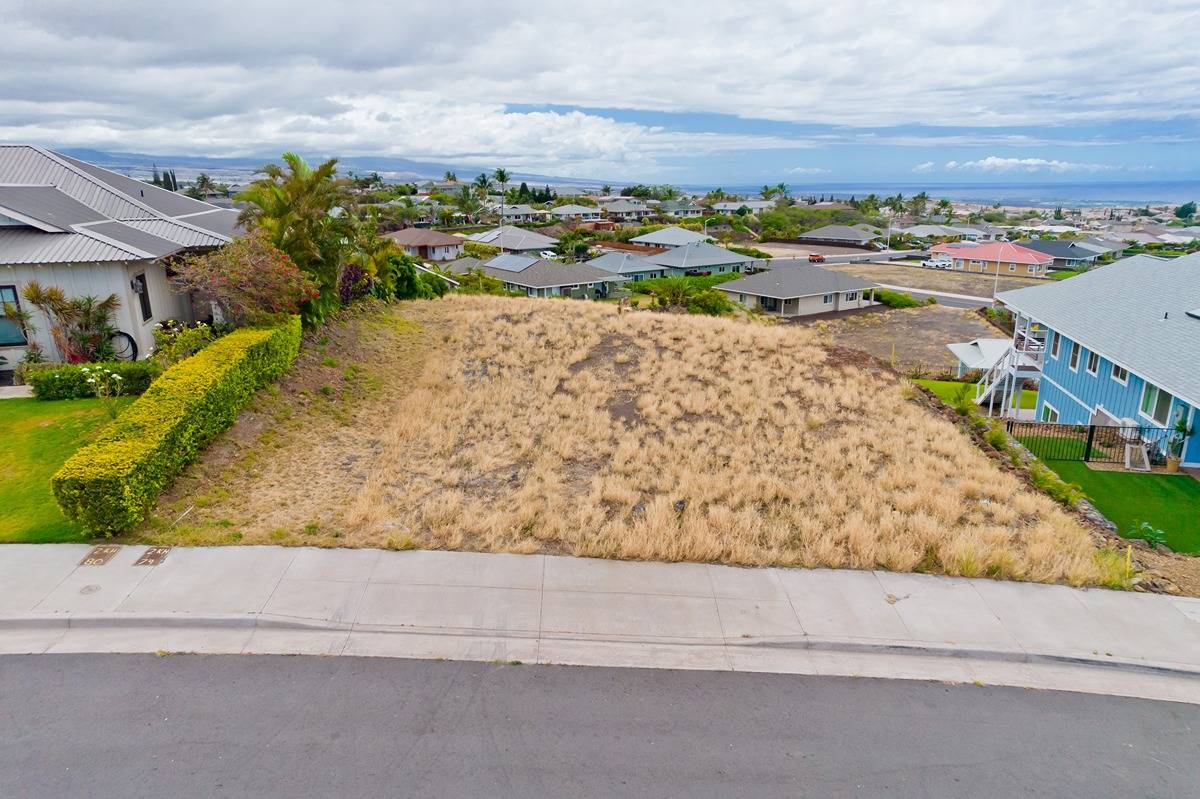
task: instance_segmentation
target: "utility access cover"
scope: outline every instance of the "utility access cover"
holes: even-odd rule
[[[91,550],[80,563],[81,566],[99,566],[107,564],[120,550],[120,545],[98,545]]]
[[[170,547],[162,546],[148,547],[145,552],[135,561],[134,566],[155,566],[161,564],[169,552]]]

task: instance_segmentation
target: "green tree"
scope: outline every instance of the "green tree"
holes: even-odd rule
[[[258,171],[262,176],[237,195],[236,199],[246,204],[239,216],[239,223],[248,230],[263,230],[269,242],[289,256],[318,285],[319,297],[305,303],[302,312],[307,323],[317,323],[338,306],[339,299],[337,291],[344,248],[351,234],[349,215],[343,211],[335,214],[346,200],[347,181],[337,177],[336,159],[330,159],[314,169],[297,153],[287,152],[282,155],[283,165],[270,163]]]
[[[202,195],[206,196],[215,193],[215,185],[210,176],[205,173],[200,173],[197,177],[194,183],[195,187]]]
[[[1195,216],[1197,211],[1197,203],[1194,201],[1190,201],[1177,207],[1174,211],[1174,215],[1179,219],[1188,220]]]
[[[474,179],[473,184],[481,197],[485,199],[493,185],[491,178],[485,173],[481,173]]]
[[[505,168],[496,168],[493,172],[492,176],[495,182],[501,186],[501,207],[500,224],[504,225],[505,195],[507,191],[507,185],[510,179],[510,174]]]
[[[953,204],[947,198],[942,198],[937,201],[934,208],[934,213],[946,217],[947,220],[951,219],[953,215]]]
[[[457,182],[457,176],[455,172],[448,170],[444,172],[443,179],[446,182]]]
[[[776,196],[786,200],[790,195],[790,191],[788,185],[784,182],[780,181],[774,188]]]
[[[760,190],[761,199],[768,200],[776,195],[776,187],[764,184]]]

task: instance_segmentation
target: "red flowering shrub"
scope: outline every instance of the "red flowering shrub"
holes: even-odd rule
[[[172,281],[177,290],[195,292],[200,299],[212,301],[218,305],[226,321],[239,325],[257,322],[274,315],[298,313],[301,303],[316,299],[319,295],[317,286],[310,277],[300,270],[288,255],[270,244],[263,232],[256,231],[247,236],[239,238],[220,249],[205,254],[188,256],[171,268],[174,273]]]

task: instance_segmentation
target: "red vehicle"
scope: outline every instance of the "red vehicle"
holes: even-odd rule
[[[810,253],[808,256],[808,261],[811,263],[824,263],[826,259],[824,255],[819,253]]]

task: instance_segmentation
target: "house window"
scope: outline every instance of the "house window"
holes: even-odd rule
[[[1100,359],[1098,353],[1089,350],[1086,363],[1086,371],[1093,376],[1098,373]]]
[[[1051,357],[1056,360],[1059,358],[1061,336],[1052,333],[1053,336],[1051,344]]]
[[[1147,382],[1144,387],[1140,409],[1141,414],[1164,426],[1168,423],[1170,407],[1174,398],[1167,392]]]
[[[1072,342],[1071,346],[1071,350],[1069,358],[1069,368],[1073,371],[1077,371],[1079,363],[1081,348],[1078,342]]]
[[[27,343],[21,327],[17,322],[7,317],[6,309],[10,307],[19,312],[19,303],[15,286],[0,286],[0,346],[19,346]]]
[[[148,322],[153,316],[146,278],[144,272],[135,276],[132,280],[132,287],[138,297],[140,307],[142,322]]]
[[[971,267],[978,267],[982,270],[984,266],[984,262],[980,260],[971,260]]]
[[[822,304],[832,304],[834,301],[834,294],[825,294],[822,298]]]
[[[744,294],[739,293],[738,297],[739,299],[739,303],[743,303],[743,305],[746,301],[746,295]]]
[[[1048,403],[1043,403],[1041,421],[1051,423],[1057,423],[1060,415],[1056,409]]]
[[[1028,273],[1035,274],[1038,270],[1036,265],[1031,264],[1027,268]]]
[[[1121,367],[1114,363],[1112,366],[1111,375],[1113,380],[1124,385],[1128,385],[1128,372],[1125,368]]]
[[[845,299],[847,302],[856,300],[858,296],[858,292],[846,292],[845,295]]]
[[[1008,266],[1008,271],[1011,272],[1015,272],[1018,266],[1014,263],[1009,263]]]

